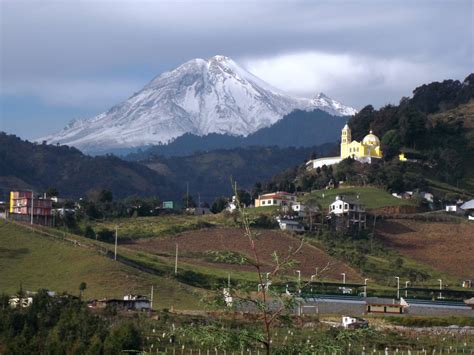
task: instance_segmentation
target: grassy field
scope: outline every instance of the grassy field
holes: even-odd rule
[[[46,288],[58,292],[79,293],[78,287],[81,282],[87,282],[87,288],[84,294],[84,298],[120,297],[128,293],[149,294],[151,285],[155,285],[155,307],[160,308],[168,308],[172,307],[184,309],[190,308],[194,309],[202,307],[198,301],[199,296],[193,297],[194,289],[168,278],[151,275],[114,261],[104,256],[98,254],[95,250],[76,246],[66,241],[56,240],[27,230],[12,224],[0,221],[0,293],[14,294],[22,286],[24,290],[34,291],[40,288]]]
[[[342,187],[337,189],[323,190],[314,191],[309,194],[306,194],[302,199],[302,201],[306,201],[311,198],[315,197],[325,210],[335,200],[336,195],[345,196],[349,196],[352,198],[356,198],[359,196],[360,201],[365,205],[366,209],[374,209],[391,206],[414,205],[411,201],[396,198],[384,190],[376,187],[350,187],[346,188]]]
[[[196,230],[204,228],[209,228],[217,226],[224,226],[232,222],[224,218],[223,215],[205,215],[201,216],[187,215],[167,215],[151,217],[121,218],[103,221],[95,221],[90,224],[97,233],[102,229],[114,230],[117,226],[119,239],[134,239],[163,236],[172,235],[191,230]]]

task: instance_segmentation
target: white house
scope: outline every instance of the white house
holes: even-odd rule
[[[460,208],[468,213],[468,220],[470,220],[474,221],[474,199],[473,199],[471,200],[470,200],[461,205]]]
[[[352,329],[366,327],[368,326],[368,321],[364,319],[356,317],[344,316],[342,318],[342,326],[346,329]]]
[[[333,215],[336,217],[344,217],[346,221],[346,226],[348,227],[351,225],[357,224],[364,229],[366,226],[366,213],[365,208],[361,202],[357,200],[353,200],[342,196],[337,196],[334,202],[330,204],[329,209],[329,216]]]
[[[133,309],[142,311],[150,309],[150,301],[146,296],[129,294],[123,297],[124,302],[125,301],[133,301]]]
[[[276,218],[279,224],[280,229],[283,230],[297,232],[304,232],[304,226],[299,223],[299,221],[291,219],[278,217]]]
[[[447,205],[445,206],[446,212],[451,213],[456,213],[461,214],[465,212],[460,208],[460,206],[456,204],[451,204],[453,205]]]
[[[296,195],[288,192],[277,191],[277,192],[260,195],[255,200],[255,207],[276,206],[281,206],[286,205],[291,206],[296,203]]]
[[[361,202],[345,199],[346,198],[340,196],[336,196],[336,200],[331,204],[329,208],[329,212],[338,215],[346,214],[352,212],[365,213],[365,209]]]

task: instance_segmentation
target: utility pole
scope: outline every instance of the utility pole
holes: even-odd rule
[[[407,287],[408,289],[408,284],[410,284],[410,281],[406,281],[405,284],[405,298],[409,297],[408,296],[408,292]]]
[[[154,309],[153,308],[153,303],[154,291],[154,287],[152,284],[151,288],[151,292],[150,305],[150,310]]]
[[[177,275],[178,269],[178,243],[176,243],[176,247],[175,262],[175,275]]]
[[[367,297],[367,281],[370,279],[366,278],[364,281],[364,297]]]
[[[114,256],[114,260],[117,260],[117,248],[118,232],[118,228],[116,225],[115,230],[115,239]]]
[[[442,299],[442,291],[441,293],[442,287],[442,279],[438,279],[439,283],[440,283],[439,288],[440,290],[439,295],[439,299]]]
[[[230,291],[230,284],[231,286],[230,281],[230,273],[228,273],[228,287]]]
[[[34,215],[34,192],[35,191],[31,190],[31,220],[30,222],[32,226],[34,223],[34,219],[33,221]]]
[[[398,276],[394,278],[398,279],[397,280],[397,299],[400,299],[400,279]]]
[[[189,206],[189,182],[186,182],[186,207],[188,210]]]

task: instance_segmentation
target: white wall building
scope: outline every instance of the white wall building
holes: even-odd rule
[[[281,206],[286,205],[291,206],[296,203],[296,195],[287,192],[277,191],[277,192],[260,195],[255,201],[255,207],[276,206]]]
[[[340,196],[336,196],[336,200],[330,204],[329,209],[329,216],[333,215],[337,218],[340,217],[344,217],[346,221],[346,226],[348,227],[355,224],[359,225],[359,227],[366,228],[366,213],[365,208],[361,202],[357,200],[348,199]]]
[[[356,317],[344,316],[342,318],[342,326],[347,329],[350,328],[357,328],[364,327],[368,326],[368,321],[364,319]]]
[[[354,212],[365,213],[365,209],[363,205],[358,201],[345,200],[340,196],[336,196],[336,200],[331,204],[329,208],[329,212],[338,215],[347,214],[345,213]]]
[[[299,221],[286,218],[282,218],[278,217],[277,220],[279,224],[280,229],[283,230],[295,232],[304,232],[304,226],[299,223]]]

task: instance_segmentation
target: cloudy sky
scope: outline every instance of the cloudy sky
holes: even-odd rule
[[[370,103],[376,106],[398,102],[401,96],[409,96],[413,88],[423,83],[451,78],[461,80],[473,71],[474,13],[472,0],[418,1],[348,1],[264,1],[136,1],[0,0],[1,71],[0,84],[0,130],[19,135],[24,138],[35,138],[62,128],[72,119],[92,116],[106,110],[135,92],[158,74],[195,57],[207,58],[217,54],[229,56],[258,76],[279,88],[293,94],[308,97],[320,92],[359,109]]]

